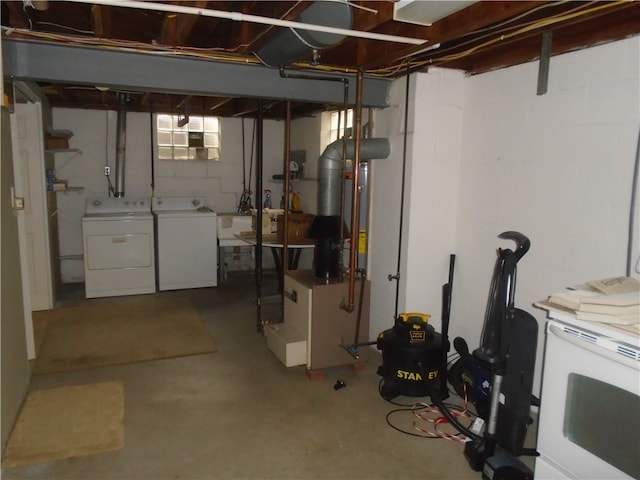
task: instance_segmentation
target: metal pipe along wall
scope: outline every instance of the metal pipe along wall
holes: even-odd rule
[[[127,94],[122,93],[118,93],[120,107],[117,114],[117,127],[116,150],[116,162],[115,166],[116,170],[116,179],[114,195],[116,197],[124,197],[125,169],[126,136],[126,114],[125,106]]]

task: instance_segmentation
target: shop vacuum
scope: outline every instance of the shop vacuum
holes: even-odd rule
[[[447,338],[449,314],[451,303],[451,287],[455,256],[451,255],[450,259],[448,283],[443,286],[443,298],[442,333],[437,333],[428,322],[430,315],[421,313],[405,313],[398,316],[393,327],[380,333],[375,346],[381,351],[383,363],[376,372],[383,378],[380,389],[381,396],[389,401],[398,396],[424,397],[429,395],[434,388],[442,400],[448,398],[447,377],[446,372],[449,343]]]
[[[483,480],[532,480],[534,474],[517,456],[538,454],[535,450],[523,448],[526,432],[531,422],[530,413],[537,341],[537,321],[528,313],[515,307],[516,264],[530,248],[529,238],[518,232],[509,231],[500,234],[498,238],[514,240],[517,245],[515,250],[499,249],[492,279],[481,339],[481,346],[470,354],[465,340],[459,337],[454,340],[454,347],[461,356],[446,372],[446,358],[450,347],[447,336],[450,313],[454,255],[451,256],[448,283],[443,286],[442,335],[438,334],[427,324],[428,314],[402,314],[396,321],[394,327],[381,333],[377,341],[377,348],[382,351],[383,364],[377,371],[383,378],[380,394],[388,401],[398,395],[415,396],[429,396],[450,424],[471,440],[465,444],[464,455],[473,471],[482,471]],[[460,424],[443,403],[448,396],[447,378],[459,395],[466,394],[475,406],[478,414],[487,423],[482,435]]]
[[[405,313],[398,316],[393,327],[379,334],[376,344],[378,350],[381,350],[383,363],[378,369],[378,374],[384,378],[380,388],[380,393],[383,398],[389,401],[398,396],[424,397],[430,395],[430,384],[437,389],[444,400],[448,397],[446,369],[446,358],[448,347],[443,340],[443,335],[436,333],[434,329],[428,322],[430,315],[418,313]],[[422,370],[417,366],[422,365]]]

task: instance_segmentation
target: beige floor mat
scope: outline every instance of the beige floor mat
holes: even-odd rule
[[[35,391],[29,394],[10,437],[2,461],[2,468],[9,468],[27,464],[40,463],[122,449],[124,442],[123,424],[124,420],[124,392],[122,382],[113,382],[67,386]]]
[[[110,365],[215,352],[216,348],[215,342],[207,332],[197,312],[188,299],[179,297],[164,298],[144,297],[144,298],[110,302],[91,302],[81,305],[34,313],[34,324],[39,328],[46,325],[42,344],[37,353],[33,372],[37,374],[66,371]]]

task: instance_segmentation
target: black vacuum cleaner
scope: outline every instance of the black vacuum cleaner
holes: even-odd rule
[[[536,455],[535,451],[524,448],[526,432],[531,423],[530,412],[537,342],[538,327],[535,318],[525,311],[515,307],[516,267],[518,261],[526,254],[530,247],[529,238],[518,232],[509,231],[501,234],[498,238],[514,240],[517,244],[515,251],[508,249],[499,249],[491,283],[480,346],[469,356],[464,340],[458,338],[453,341],[459,349],[463,365],[460,370],[467,373],[467,379],[474,379],[475,393],[482,407],[477,410],[487,420],[484,436],[474,438],[465,445],[464,454],[472,469],[482,472],[483,480],[528,480],[533,478],[533,473],[518,457],[524,455]],[[490,384],[488,395],[480,387],[480,383],[485,385],[488,379]]]

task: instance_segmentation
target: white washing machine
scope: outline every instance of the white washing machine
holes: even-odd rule
[[[152,210],[156,220],[156,243],[158,287],[160,291],[217,286],[217,252],[216,213],[206,206],[205,198],[198,196],[191,197],[152,197]]]
[[[108,198],[87,198],[85,214],[82,219],[82,227],[84,252],[85,292],[87,298],[155,293],[154,225],[148,198]]]

